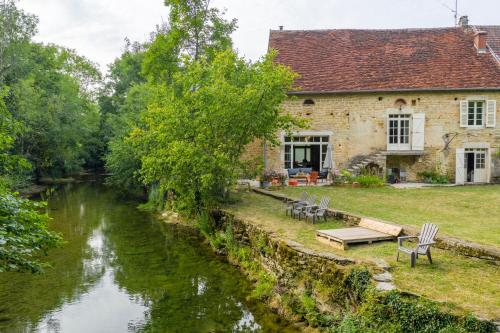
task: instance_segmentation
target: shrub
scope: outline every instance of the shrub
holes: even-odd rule
[[[357,182],[363,187],[378,187],[385,186],[385,181],[381,178],[377,176],[373,175],[360,175],[353,180]]]
[[[352,182],[354,178],[354,176],[349,171],[344,169],[340,172],[340,176],[342,180],[348,182]]]
[[[424,182],[434,184],[445,184],[449,183],[449,178],[445,175],[439,174],[438,172],[434,171],[426,171],[418,173],[418,176],[424,180]]]

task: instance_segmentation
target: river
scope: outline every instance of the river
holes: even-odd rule
[[[136,209],[138,202],[121,198],[98,182],[69,184],[52,193],[47,209],[53,220],[49,227],[63,234],[66,244],[61,248],[50,251],[48,259],[52,265],[41,276],[28,273],[0,273],[0,332],[62,332],[66,333],[133,332],[297,332],[292,327],[283,322],[262,304],[248,301],[252,286],[239,271],[213,254],[210,248],[194,233],[188,229],[158,221],[154,216]]]

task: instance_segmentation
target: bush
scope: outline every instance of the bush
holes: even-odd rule
[[[339,184],[350,183],[354,180],[354,176],[347,170],[343,169],[343,170],[334,169],[331,174],[332,176],[333,183],[339,185]]]
[[[434,184],[448,184],[449,180],[447,176],[445,175],[439,174],[438,172],[434,171],[423,171],[425,172],[418,173],[418,176],[424,180],[424,182]]]
[[[373,175],[361,175],[355,178],[354,177],[354,181],[359,183],[362,187],[378,187],[385,186],[385,181],[381,178],[377,176]]]

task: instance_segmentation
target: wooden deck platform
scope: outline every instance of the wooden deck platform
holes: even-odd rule
[[[358,227],[347,228],[327,230],[317,230],[316,235],[318,240],[324,243],[346,250],[349,244],[358,243],[371,243],[375,241],[391,240],[397,237],[402,232],[402,227],[374,220],[363,218]]]

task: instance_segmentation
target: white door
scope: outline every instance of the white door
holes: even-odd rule
[[[477,149],[474,153],[475,156],[474,161],[474,177],[473,182],[476,183],[484,183],[488,182],[488,175],[487,168],[488,166],[487,161],[488,149]]]
[[[463,148],[457,148],[456,151],[456,172],[455,183],[458,185],[463,185],[465,182],[465,177],[466,173],[465,166],[465,149]]]
[[[388,120],[388,143],[387,150],[411,150],[410,135],[410,125],[411,115],[407,114],[390,114]]]

